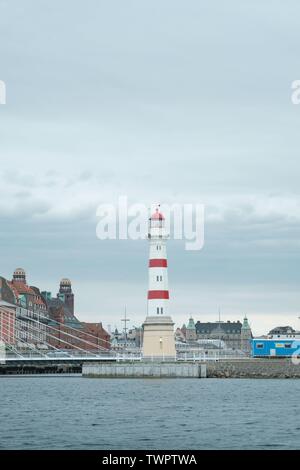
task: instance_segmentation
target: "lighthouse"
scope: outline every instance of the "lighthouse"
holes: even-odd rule
[[[149,253],[149,279],[148,302],[148,316],[155,315],[168,315],[169,311],[168,269],[167,262],[166,241],[168,237],[165,227],[165,218],[158,208],[156,210],[149,219],[148,237],[150,246]]]
[[[148,273],[149,277],[147,301],[147,316],[143,326],[143,355],[144,359],[150,358],[158,360],[174,360],[176,356],[174,334],[174,324],[169,314],[168,264],[167,260],[166,241],[170,235],[166,232],[165,222],[165,218],[158,207],[149,219],[148,233],[149,245],[149,254]]]

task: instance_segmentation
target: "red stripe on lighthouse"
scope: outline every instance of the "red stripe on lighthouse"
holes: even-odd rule
[[[169,291],[167,290],[149,290],[148,293],[148,299],[169,299]]]
[[[167,267],[167,260],[165,259],[150,259],[149,262],[149,267]]]

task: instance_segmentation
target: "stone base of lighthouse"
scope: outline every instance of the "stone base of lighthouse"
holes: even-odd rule
[[[175,360],[176,356],[174,333],[174,324],[170,316],[160,316],[147,316],[143,326],[143,347],[142,351],[144,360],[154,360],[158,361],[171,360]]]

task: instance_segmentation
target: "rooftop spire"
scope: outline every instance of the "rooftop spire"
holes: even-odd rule
[[[243,320],[242,329],[250,329],[250,327],[246,314]]]

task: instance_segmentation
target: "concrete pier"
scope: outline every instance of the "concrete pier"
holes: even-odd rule
[[[119,378],[206,378],[206,364],[192,363],[171,363],[163,362],[159,363],[141,362],[139,363],[87,363],[83,364],[82,373],[83,377],[96,378],[114,378],[112,377]]]

